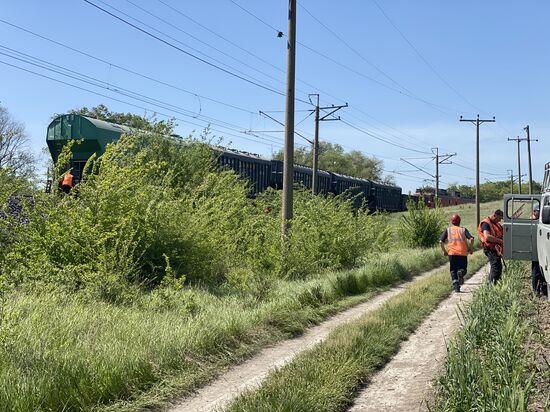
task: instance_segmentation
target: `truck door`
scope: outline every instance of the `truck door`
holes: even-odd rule
[[[542,200],[541,217],[538,227],[537,238],[538,257],[539,263],[545,276],[547,282],[550,282],[550,193],[545,193]]]
[[[540,209],[540,195],[530,195],[508,194],[504,196],[504,221],[503,225],[504,235],[504,259],[537,261],[537,251],[538,221],[532,218],[534,209]]]

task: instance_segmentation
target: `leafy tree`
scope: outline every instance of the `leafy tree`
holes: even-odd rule
[[[495,181],[497,182],[488,181],[480,185],[480,202],[487,202],[502,199],[503,195],[511,192],[510,181],[506,180],[502,181]],[[452,184],[448,186],[448,190],[455,190],[460,191],[461,196],[468,196],[475,197],[475,186]],[[533,181],[533,193],[541,193],[541,183]],[[528,193],[528,182],[522,182],[522,193]],[[519,193],[519,188],[517,182],[513,186],[513,193]]]
[[[383,177],[383,161],[374,157],[369,157],[356,150],[346,153],[341,145],[325,142],[320,142],[319,147],[319,168],[337,173],[368,179],[389,184],[394,184],[393,177],[389,176]],[[313,157],[312,148],[302,148],[295,149],[294,158],[294,163],[311,167],[313,163]],[[275,159],[282,160],[284,155],[282,150],[274,155]]]
[[[35,170],[35,158],[26,146],[28,139],[22,124],[13,119],[5,107],[0,106],[0,171],[14,176],[28,179],[34,176]]]

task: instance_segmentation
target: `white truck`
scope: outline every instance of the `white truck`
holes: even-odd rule
[[[544,179],[541,189],[542,194],[538,195],[509,194],[505,195],[503,208],[504,214],[503,226],[504,232],[504,249],[503,256],[505,260],[517,260],[538,261],[547,284],[549,299],[550,301],[550,162],[545,165]],[[538,221],[532,218],[534,209],[540,209],[540,215]]]

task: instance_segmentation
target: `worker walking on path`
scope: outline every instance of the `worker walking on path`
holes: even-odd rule
[[[69,194],[70,190],[73,188],[74,184],[74,177],[71,172],[71,170],[68,170],[63,177],[61,181],[59,186],[62,192],[66,193],[64,194]]]
[[[488,257],[490,265],[489,282],[496,284],[501,277],[502,273],[503,232],[503,229],[500,223],[503,217],[503,213],[502,210],[497,209],[489,216],[479,223],[478,231],[485,255]]]
[[[450,271],[453,288],[456,292],[460,292],[460,286],[464,283],[464,279],[467,269],[467,255],[473,253],[473,246],[474,238],[466,228],[460,226],[461,219],[459,215],[455,214],[451,217],[451,226],[446,229],[442,234],[440,238],[440,246],[444,256],[449,256]],[[447,242],[447,250],[445,247],[445,242]]]

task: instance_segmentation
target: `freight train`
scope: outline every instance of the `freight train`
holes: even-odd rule
[[[95,153],[99,156],[104,153],[107,144],[117,141],[123,133],[130,131],[129,127],[75,114],[66,114],[54,118],[48,127],[46,140],[52,159],[56,162],[63,147],[69,140],[82,140],[81,144],[73,147],[73,156],[70,166],[77,182],[80,180],[85,165],[90,156]],[[319,170],[317,176],[317,187],[320,194],[341,194],[347,191],[354,199],[354,206],[368,208],[371,212],[378,211],[396,212],[406,210],[406,205],[409,195],[403,195],[401,187],[386,185],[369,180],[344,175],[328,171]],[[242,177],[250,180],[251,196],[259,193],[270,187],[281,190],[283,178],[283,162],[278,160],[267,160],[258,155],[222,148],[213,148],[217,153],[217,161],[220,167],[233,170]],[[313,176],[313,170],[307,166],[294,165],[294,182],[311,189]],[[422,198],[425,202],[429,205],[429,201]]]

